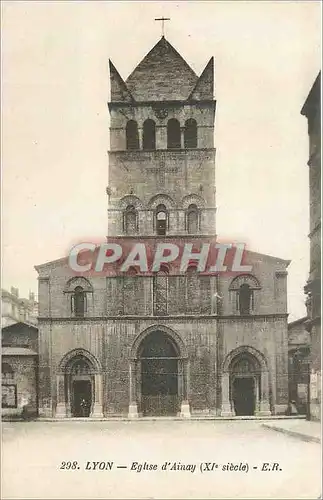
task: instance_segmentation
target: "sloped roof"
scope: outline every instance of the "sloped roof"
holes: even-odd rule
[[[257,260],[260,262],[267,260],[268,261],[275,261],[278,263],[286,264],[285,265],[287,268],[291,262],[291,260],[284,259],[270,255],[257,252],[247,249],[244,252],[245,256],[250,258],[250,260]]]
[[[321,95],[321,71],[320,71],[317,76],[308,95],[304,104],[301,110],[301,114],[307,117],[317,109],[319,109],[320,105]]]
[[[199,78],[192,69],[182,57],[163,36],[158,42],[137,66],[127,79],[125,83],[135,101],[187,100],[193,90]]]
[[[119,73],[113,64],[111,60],[109,60],[110,77],[111,87],[111,97],[112,101],[131,102],[134,100],[130,93],[125,83],[121,77]]]
[[[289,323],[288,324],[288,329],[299,324],[305,323],[308,319],[308,317],[306,316],[304,317],[302,317]]]
[[[190,96],[194,100],[213,99],[214,75],[214,59],[212,56],[204,69],[195,86]]]
[[[26,327],[33,330],[38,330],[37,326],[34,324],[27,322],[26,322],[19,321],[3,327],[2,328],[3,332],[4,331],[21,329]]]

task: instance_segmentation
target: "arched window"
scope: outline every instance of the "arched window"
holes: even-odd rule
[[[252,308],[253,310],[253,292],[249,285],[250,284],[245,283],[240,286],[239,292],[237,296],[239,303],[239,310],[241,315],[249,315],[251,310]]]
[[[150,119],[146,119],[143,125],[143,149],[148,150],[152,150],[156,149],[156,139],[155,122]]]
[[[138,215],[136,210],[134,206],[132,205],[128,205],[124,213],[124,232],[127,234],[133,234],[137,232],[138,230]]]
[[[14,382],[14,372],[11,366],[7,363],[2,363],[2,383],[5,384],[10,384]]]
[[[185,148],[197,148],[197,124],[195,120],[193,119],[189,119],[185,122],[184,139],[184,144]]]
[[[171,119],[168,121],[167,128],[167,148],[170,149],[180,149],[181,147],[181,135],[180,124],[178,120],[176,119]]]
[[[158,273],[157,272],[153,279],[154,280],[153,284],[154,292],[153,290],[154,300],[154,315],[167,315],[168,309],[168,270],[162,267]]]
[[[261,289],[261,285],[256,277],[250,274],[242,274],[234,278],[229,286],[229,290],[232,303],[233,307],[237,311],[242,315],[247,315],[251,314],[255,309],[255,293],[257,297],[257,295]],[[258,307],[257,302],[256,303],[256,307]],[[257,300],[259,301],[259,296]]]
[[[198,210],[196,205],[191,205],[188,207],[187,216],[187,230],[189,234],[194,234],[198,233],[199,229],[199,215]]]
[[[160,204],[156,209],[156,229],[157,235],[165,235],[166,233],[167,226],[168,222],[168,217],[167,210],[165,206],[166,205]]]
[[[126,146],[127,150],[139,149],[139,140],[138,127],[137,122],[133,120],[129,120],[127,123],[126,128]]]
[[[78,286],[77,286],[72,294],[71,299],[71,306],[72,312],[75,316],[79,317],[83,317],[86,311],[86,293],[83,288],[84,287]]]

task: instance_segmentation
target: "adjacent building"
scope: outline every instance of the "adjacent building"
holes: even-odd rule
[[[316,419],[321,419],[321,71],[317,77],[312,87],[300,113],[307,118],[308,124],[309,146],[309,158],[308,162],[309,172],[310,216],[310,266],[309,277],[305,289],[307,296],[307,317],[308,315],[307,327],[311,337],[310,412],[311,418]]]
[[[248,251],[244,263],[252,265],[252,272],[206,276],[200,275],[194,263],[182,275],[166,265],[152,275],[142,275],[135,269],[123,276],[74,276],[66,258],[36,266],[39,277],[39,410],[41,416],[74,417],[177,415],[188,418],[192,415],[284,415],[288,402],[287,269],[289,261]],[[108,236],[130,243],[142,238],[155,242],[178,241],[182,243],[205,237],[216,238],[216,200],[214,131],[216,110],[213,57],[199,76],[163,36],[125,81],[110,61],[111,98],[109,103],[110,123]]]
[[[11,417],[20,416],[25,408],[30,415],[37,415],[38,411],[38,330],[36,326],[25,322],[17,322],[2,328],[1,350],[2,386],[2,415]]]
[[[1,290],[1,317],[2,328],[1,335],[2,399],[2,415],[12,417],[21,415],[23,408],[27,409],[29,414],[36,415],[38,410],[38,380],[38,330],[37,326],[38,304],[33,293],[30,292],[29,299],[19,298],[19,289],[11,286],[11,291]]]
[[[32,292],[29,293],[29,299],[19,297],[19,289],[12,286],[10,292],[3,289],[1,291],[1,312],[2,328],[20,321],[24,322],[25,321],[36,326],[37,323],[38,309],[38,304],[35,298],[35,294]]]
[[[309,394],[310,372],[310,335],[306,328],[307,324],[307,317],[302,317],[288,324],[288,346],[289,368],[289,401],[293,402],[299,414],[309,414]]]

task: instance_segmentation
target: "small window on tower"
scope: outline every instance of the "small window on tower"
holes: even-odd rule
[[[155,123],[152,119],[148,119],[144,122],[143,127],[143,149],[148,150],[155,150],[156,148],[156,138],[155,127]]]
[[[165,235],[167,227],[168,217],[167,211],[165,205],[159,205],[156,210],[156,229],[157,235]]]
[[[178,120],[176,119],[171,119],[168,121],[167,128],[167,148],[170,149],[180,149],[181,147],[181,135],[180,124]]]
[[[137,212],[134,206],[132,205],[128,205],[124,213],[124,232],[127,234],[133,234],[137,232],[138,230],[138,221]]]
[[[129,120],[127,123],[126,128],[126,147],[128,150],[139,149],[139,140],[138,127],[137,122],[133,120]]]
[[[184,144],[185,148],[197,148],[197,124],[195,120],[193,119],[188,119],[185,123],[184,140]]]
[[[188,207],[187,218],[187,230],[189,234],[194,234],[198,233],[199,229],[199,214],[196,205],[191,205]]]

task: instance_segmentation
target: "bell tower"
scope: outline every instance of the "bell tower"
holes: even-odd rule
[[[215,167],[214,124],[216,103],[214,99],[214,63],[212,57],[199,77],[163,35],[158,42],[124,81],[110,60],[111,99],[109,103],[110,119],[109,184],[107,191],[109,198],[108,221],[108,236],[134,235],[146,236],[158,236],[195,234],[215,236]]]

